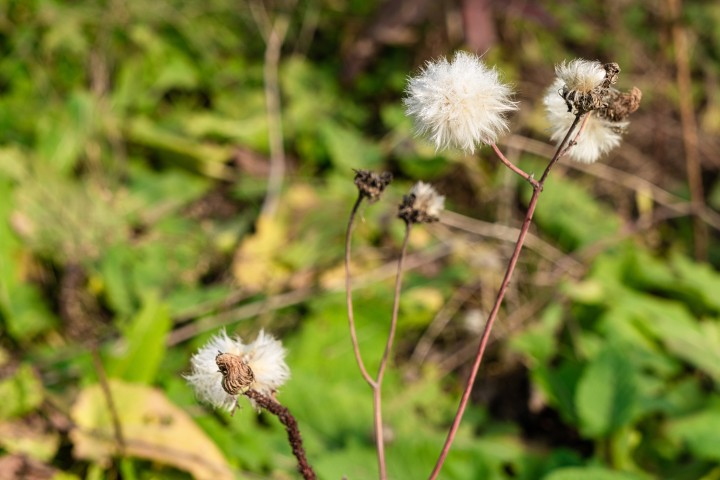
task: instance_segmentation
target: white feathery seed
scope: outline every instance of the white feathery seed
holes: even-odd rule
[[[606,76],[606,72],[602,64],[598,61],[592,61],[581,59],[574,59],[574,60],[556,65],[555,69],[556,77],[562,81],[559,87],[566,86],[568,90],[576,90],[582,93],[587,93],[591,91],[602,84]]]
[[[285,362],[286,352],[280,341],[262,331],[258,335],[255,341],[246,345],[242,341],[240,337],[230,338],[223,329],[219,334],[214,336],[191,357],[191,373],[183,376],[194,390],[199,400],[216,408],[223,408],[229,411],[234,411],[237,398],[225,392],[222,386],[222,376],[216,363],[216,356],[220,353],[229,353],[242,356],[254,373],[254,381],[249,387],[265,395],[270,395],[286,382],[291,374]],[[255,407],[255,401],[250,401]]]
[[[438,218],[444,207],[445,196],[439,194],[431,184],[426,183],[419,181],[411,188],[410,193],[415,196],[414,209],[420,211],[424,211],[428,217]]]
[[[517,103],[511,100],[512,91],[510,87],[500,82],[497,70],[487,67],[477,55],[458,51],[451,62],[444,58],[433,62],[428,62],[418,75],[409,79],[404,100],[407,115],[413,119],[419,134],[427,135],[439,151],[444,148],[453,147],[474,153],[477,144],[494,144],[499,136],[508,130],[506,114],[517,109]]]
[[[620,144],[622,139],[621,132],[628,126],[628,122],[611,122],[597,117],[595,112],[589,112],[584,130],[577,140],[577,144],[569,149],[568,154],[572,159],[582,163],[593,163],[604,154],[608,152]],[[544,99],[548,120],[551,126],[551,140],[559,144],[563,139],[575,119],[575,114],[568,112],[566,101],[557,92],[562,88],[564,80],[558,77],[546,93]]]

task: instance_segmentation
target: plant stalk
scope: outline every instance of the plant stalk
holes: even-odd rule
[[[456,414],[442,450],[429,479],[433,480],[437,478],[448,455],[468,403],[490,335],[494,323],[498,314],[524,244],[540,194],[551,170],[560,158],[574,145],[575,141],[569,142],[570,138],[581,119],[586,115],[578,114],[545,170],[537,184],[533,184],[533,193],[528,205],[527,212],[512,255],[510,259],[493,307],[486,323],[472,368]]]

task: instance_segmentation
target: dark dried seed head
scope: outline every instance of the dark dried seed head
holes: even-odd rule
[[[385,189],[391,182],[393,178],[392,174],[388,172],[377,173],[366,170],[355,170],[356,176],[355,174],[354,182],[362,196],[368,199],[370,203],[377,201]]]
[[[622,122],[639,108],[642,97],[642,91],[634,86],[629,92],[623,92],[613,89],[610,90],[607,100],[607,106],[599,110],[597,114],[601,118],[614,122]]]

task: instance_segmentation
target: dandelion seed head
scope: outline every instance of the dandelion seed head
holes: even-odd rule
[[[232,412],[235,407],[237,397],[226,392],[222,385],[223,377],[216,362],[219,353],[236,355],[242,358],[243,362],[251,369],[253,380],[249,387],[265,395],[271,395],[288,380],[290,373],[285,361],[286,351],[278,340],[262,331],[258,335],[255,341],[246,345],[239,337],[230,338],[224,330],[214,336],[191,357],[191,372],[184,377],[194,390],[199,400],[216,408],[222,408]],[[255,406],[254,401],[250,402]]]
[[[404,196],[403,201],[400,205],[398,216],[409,223],[428,223],[438,221],[440,214],[444,208],[445,196],[439,195],[435,188],[430,184],[422,182],[417,182],[411,189],[408,195]]]
[[[508,130],[507,113],[517,109],[517,103],[511,100],[512,89],[500,81],[498,72],[493,68],[488,68],[477,55],[464,52],[457,52],[451,62],[444,58],[433,62],[428,62],[418,75],[409,79],[404,102],[407,115],[413,119],[418,133],[429,137],[438,150],[446,148],[458,148],[471,153],[475,151],[476,145],[495,143],[499,135]]]
[[[629,122],[612,122],[598,117],[595,111],[589,113],[584,130],[578,138],[577,143],[569,149],[568,154],[572,159],[582,163],[593,163],[600,157],[619,145],[622,139],[621,133],[627,128]],[[559,144],[564,138],[575,119],[576,115],[568,111],[567,104],[558,92],[564,82],[559,77],[546,92],[544,99],[548,120],[551,126],[551,140]]]
[[[556,65],[555,69],[556,75],[562,82],[559,88],[560,89],[564,86],[571,91],[577,91],[581,93],[588,93],[603,84],[607,73],[603,65],[598,61],[592,61],[581,59],[574,59],[574,60]]]

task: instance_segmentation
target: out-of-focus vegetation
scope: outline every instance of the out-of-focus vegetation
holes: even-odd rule
[[[342,275],[343,233],[355,194],[351,168],[391,170],[397,179],[380,203],[363,209],[354,244],[355,302],[361,345],[373,369],[385,343],[392,299],[392,270],[403,228],[394,207],[413,180],[434,181],[454,213],[439,225],[414,230],[401,308],[400,343],[385,388],[389,470],[393,479],[426,478],[442,445],[488,308],[492,305],[512,243],[530,191],[484,149],[477,158],[442,152],[415,137],[400,104],[406,77],[426,60],[467,45],[483,52],[517,88],[521,107],[501,148],[528,171],[542,172],[548,147],[540,99],[558,61],[580,57],[620,63],[622,88],[638,85],[645,94],[623,146],[591,168],[564,163],[555,170],[540,199],[533,232],[502,313],[469,410],[441,478],[452,479],[720,479],[720,278],[718,150],[720,143],[720,4],[702,1],[686,1],[678,23],[687,35],[692,91],[678,90],[671,20],[665,1],[471,2],[309,0],[296,3],[213,1],[3,1],[0,5],[0,468],[13,478],[293,478],[295,465],[280,424],[244,407],[234,417],[199,406],[183,380],[190,354],[221,326],[250,338],[263,327],[284,340],[293,377],[278,397],[298,418],[311,462],[323,479],[368,479],[376,475],[369,389],[358,373],[348,337]],[[260,217],[269,171],[269,127],[264,88],[267,27],[283,17],[289,21],[278,67],[286,172],[275,215]],[[690,218],[679,98],[692,94],[706,202],[699,230]],[[694,261],[697,234],[707,235],[706,261]],[[103,385],[108,388],[122,429],[115,429]]]

